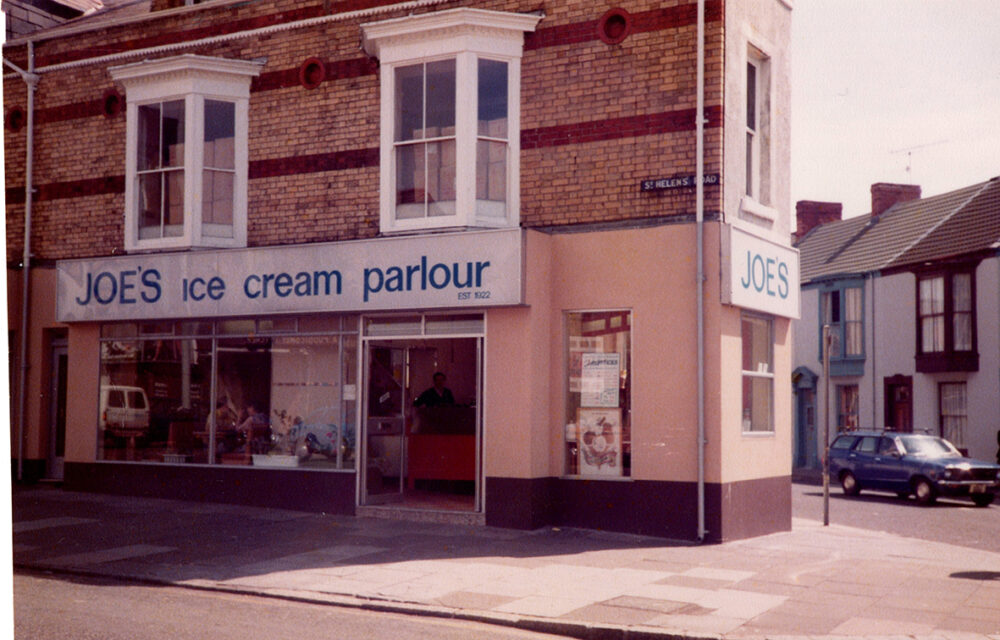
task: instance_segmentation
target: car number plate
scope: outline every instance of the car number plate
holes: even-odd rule
[[[985,493],[987,488],[987,484],[974,484],[970,486],[970,493]]]

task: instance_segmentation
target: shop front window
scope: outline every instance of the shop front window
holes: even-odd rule
[[[762,432],[774,433],[773,403],[774,391],[773,338],[772,320],[766,317],[744,314],[742,320],[742,429],[743,433]]]
[[[355,447],[357,346],[356,319],[336,318],[298,322],[287,318],[209,323],[118,324],[104,326],[101,344],[101,378],[98,459],[193,464],[226,464],[315,469],[354,469]]]
[[[593,477],[629,477],[631,473],[630,377],[631,355],[631,312],[627,310],[573,312],[566,314],[567,343],[566,348],[566,416],[564,432],[565,470],[567,475]]]

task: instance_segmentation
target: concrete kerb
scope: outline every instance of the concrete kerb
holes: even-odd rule
[[[14,570],[35,575],[68,576],[83,578],[111,580],[149,586],[170,587],[199,591],[242,595],[315,605],[340,607],[375,612],[466,621],[586,640],[722,640],[723,636],[715,634],[694,634],[661,628],[588,623],[492,612],[468,610],[338,594],[324,594],[283,589],[265,589],[228,586],[201,580],[175,581],[116,573],[78,570],[35,565],[30,563],[14,563]]]

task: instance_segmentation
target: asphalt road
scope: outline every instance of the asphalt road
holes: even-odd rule
[[[838,483],[830,483],[830,523],[890,533],[913,538],[946,543],[1000,553],[1000,498],[987,508],[976,508],[970,500],[940,498],[934,506],[921,507],[911,498],[904,500],[891,493],[864,492],[855,497],[845,496]],[[792,484],[792,517],[823,521],[823,490],[821,486]]]
[[[129,584],[105,580],[19,574],[14,575],[14,626],[16,639],[49,640],[185,640],[246,640],[284,638],[300,640],[426,640],[557,640],[557,636],[456,620],[402,615],[242,595],[168,587]]]

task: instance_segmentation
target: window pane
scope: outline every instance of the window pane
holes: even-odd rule
[[[449,59],[426,64],[426,129],[424,137],[454,136],[456,98],[455,59]]]
[[[772,430],[771,420],[772,408],[771,404],[772,398],[773,380],[766,378],[749,377],[745,376],[743,380],[743,431],[749,432],[760,431],[766,432]]]
[[[924,279],[920,281],[920,315],[930,315],[944,312],[944,280],[942,276],[934,278]]]
[[[507,143],[479,140],[477,146],[477,173],[476,194],[477,200],[487,200],[499,202],[504,202],[506,198],[507,177],[506,173],[507,159]]]
[[[953,287],[953,306],[955,311],[972,311],[971,274],[955,274],[952,281]]]
[[[182,166],[184,162],[184,138],[185,134],[184,123],[184,100],[162,103],[162,135],[161,162],[164,167],[169,166],[173,167]]]
[[[205,167],[231,169],[235,169],[235,155],[234,151],[235,133],[235,103],[210,100],[205,100],[204,151],[203,162]]]
[[[140,105],[137,110],[138,120],[137,167],[140,171],[159,168],[160,144],[160,105],[155,103],[150,105]]]
[[[456,194],[455,178],[456,174],[456,144],[454,139],[440,142],[434,142],[426,144],[427,188],[428,216],[452,215],[456,212],[454,202]]]
[[[184,170],[168,171],[165,175],[167,183],[166,196],[164,203],[166,217],[163,235],[167,237],[178,237],[183,235],[184,211]]]
[[[426,181],[425,172],[425,144],[414,144],[396,147],[396,200],[397,218],[416,218],[424,216],[425,188]],[[416,204],[420,206],[403,206]]]
[[[233,199],[235,174],[227,171],[218,171],[205,169],[203,173],[202,198],[202,222],[206,225],[232,225],[233,219]],[[204,230],[207,235],[216,235],[217,230],[213,230],[209,227]]]
[[[394,139],[398,141],[422,138],[423,122],[423,65],[413,65],[395,68],[396,127]]]
[[[862,290],[859,288],[849,288],[844,290],[845,313],[844,318],[848,321],[860,321],[862,318]]]
[[[568,313],[566,317],[567,335],[566,367],[568,378],[566,385],[566,414],[563,433],[565,470],[567,475],[622,477],[630,476],[631,445],[630,418],[630,369],[631,347],[630,338],[631,312],[618,311],[579,312]]]
[[[479,59],[478,64],[478,135],[496,138],[507,138],[507,113],[508,97],[507,74],[507,63],[498,61]]]
[[[139,189],[139,216],[138,220],[139,230],[139,237],[143,239],[161,237],[161,208],[163,204],[162,183],[163,177],[160,172],[138,175]]]
[[[967,400],[965,383],[942,383],[939,387],[940,399],[941,435],[957,447],[965,448],[965,435],[967,423]]]
[[[208,422],[212,364],[210,340],[185,340],[164,338],[130,342],[130,349],[109,348],[118,342],[102,342],[101,383],[99,398],[98,460],[127,460],[174,463],[204,463],[208,461]]]
[[[922,345],[922,352],[927,353],[944,351],[944,320],[943,316],[932,316],[921,320]]]
[[[756,76],[757,70],[755,65],[748,62],[747,67],[747,128],[750,130],[756,130],[756,118],[757,104],[756,97],[757,81]]]
[[[838,402],[838,419],[837,426],[839,431],[851,430],[855,430],[859,428],[858,412],[859,392],[857,385],[837,386]]]
[[[744,316],[742,320],[742,338],[743,370],[752,372],[765,373],[771,373],[771,347],[770,320],[751,316]]]
[[[953,319],[953,347],[955,351],[971,351],[973,347],[972,340],[972,315],[969,313],[956,313]]]

